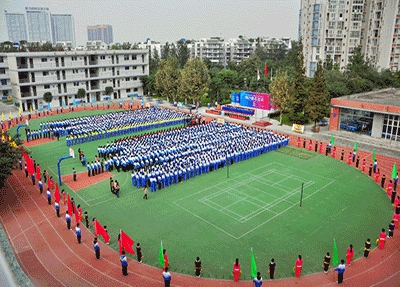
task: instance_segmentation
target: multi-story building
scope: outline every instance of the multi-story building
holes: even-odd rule
[[[99,40],[107,44],[113,43],[113,33],[112,26],[110,25],[98,25],[94,26],[88,26],[87,29],[88,37],[88,41],[92,41]]]
[[[371,61],[371,64],[379,68],[389,68],[395,71],[399,70],[400,54],[400,0],[380,1],[367,1],[365,22],[362,33],[362,50]]]
[[[23,40],[28,40],[26,28],[26,23],[25,14],[21,13],[11,13],[5,12],[7,27],[9,40],[15,42]]]
[[[249,40],[244,38],[234,38],[226,40],[219,37],[212,37],[205,39],[201,39],[188,44],[188,46],[191,52],[190,57],[191,59],[198,57],[201,59],[208,59],[212,62],[221,64],[225,66],[230,62],[240,63],[244,59],[249,58],[259,44],[261,47],[272,48],[273,44],[283,45],[287,51],[291,46],[291,42],[290,38],[283,38],[279,39],[273,38],[259,38],[258,41],[254,39]]]
[[[5,53],[0,53],[0,98],[4,98],[10,96],[11,96],[11,85],[9,73],[8,64],[7,54]]]
[[[44,92],[50,92],[53,96],[51,107],[69,106],[77,96],[78,89],[83,88],[86,92],[85,102],[92,102],[104,100],[104,91],[107,86],[113,87],[114,93],[110,96],[114,99],[126,98],[131,93],[143,94],[142,87],[139,77],[149,74],[148,61],[148,50],[107,50],[105,51],[79,51],[57,52],[26,52],[2,54],[7,56],[13,99],[16,105],[21,107],[23,111],[29,110],[31,106],[35,110],[39,109],[44,106],[43,96]]]
[[[398,26],[400,23],[400,12],[398,8],[400,1],[396,0],[387,1],[383,0],[302,0],[301,6],[299,30],[302,40],[306,71],[307,76],[312,77],[316,69],[318,60],[324,61],[329,57],[342,69],[348,64],[353,54],[353,49],[360,46],[365,57],[371,60],[371,64],[378,69],[392,68],[397,69],[399,64],[400,44],[400,39],[398,39]],[[397,49],[397,41],[399,44],[399,49]]]
[[[150,51],[152,56],[154,56],[153,53],[154,53],[154,49],[156,49],[159,57],[161,58],[162,48],[162,44],[159,42],[153,41],[149,38],[145,41],[147,42],[140,42],[138,43],[138,47],[141,49],[146,49]]]
[[[72,42],[72,46],[75,47],[76,42],[75,35],[75,25],[73,16],[70,14],[51,14],[51,19],[52,39],[52,43],[55,44],[58,42]]]
[[[52,37],[50,21],[50,15],[49,8],[45,7],[26,7],[26,14],[28,33],[28,40],[33,42],[33,41],[37,42],[46,41],[52,42]]]

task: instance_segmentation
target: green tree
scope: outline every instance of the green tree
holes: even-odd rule
[[[77,94],[77,98],[81,99],[84,98],[86,94],[86,90],[82,88],[79,88]]]
[[[175,44],[173,43],[171,43],[170,46],[169,57],[176,57],[178,58],[177,48]]]
[[[170,44],[167,42],[166,42],[161,51],[161,59],[163,60],[167,59],[170,55]]]
[[[1,155],[0,160],[0,188],[4,187],[5,180],[10,176],[13,170],[17,168],[18,161],[21,157],[21,150],[17,146],[22,143],[15,137],[10,141],[6,140],[4,141],[0,140],[0,151]],[[4,135],[8,139],[8,133],[0,133],[1,138]]]
[[[104,91],[105,95],[106,95],[110,97],[110,96],[113,92],[113,87],[111,86],[106,86],[105,89],[105,93]],[[79,94],[79,89],[78,92]]]
[[[180,68],[183,68],[188,60],[189,60],[190,55],[190,51],[188,47],[186,42],[183,40],[181,40],[177,42],[177,56]]]
[[[159,56],[158,51],[155,47],[152,52],[150,49],[149,54],[149,69],[150,73],[155,72],[157,71],[158,65],[160,61],[160,57]]]
[[[132,44],[128,42],[124,42],[121,46],[121,49],[124,50],[130,50],[132,46]]]
[[[330,54],[329,53],[326,57],[325,61],[323,65],[324,70],[327,71],[332,71],[334,67],[333,60]]]
[[[187,99],[191,99],[193,102],[193,104],[200,101],[201,97],[206,93],[209,83],[209,76],[208,71],[206,65],[198,58],[196,58],[187,62],[184,68],[181,72],[179,80],[179,87],[178,91],[179,95],[185,99],[185,103],[187,104]]]
[[[347,86],[347,80],[344,74],[340,71],[338,66],[334,65],[332,70],[325,70],[325,76],[327,83],[328,94],[330,98],[333,98],[342,96],[350,94],[350,91]]]
[[[151,75],[145,76],[141,76],[140,79],[141,82],[142,84],[144,96],[145,95],[152,97],[157,93],[155,86],[155,78],[156,72],[153,72],[149,74]]]
[[[169,58],[161,60],[159,64],[157,72],[155,76],[155,84],[156,88],[161,96],[167,99],[168,102],[171,98],[175,102],[177,98],[178,85],[178,81],[180,74],[179,66],[178,61],[176,57],[169,57]]]
[[[231,94],[232,90],[238,89],[241,80],[239,76],[237,71],[231,70],[225,70],[217,71],[209,71],[210,78],[210,82],[209,86],[208,95],[212,103],[213,102],[224,103],[229,102],[231,98]]]
[[[318,61],[317,69],[311,82],[308,92],[308,99],[305,107],[308,115],[310,119],[314,122],[314,128],[316,128],[317,122],[321,120],[325,116],[326,116],[329,110],[329,101],[326,81],[321,61]]]
[[[287,112],[291,104],[293,93],[294,95],[294,86],[292,78],[290,78],[287,71],[278,71],[278,72],[274,79],[270,85],[269,90],[270,90],[271,102],[274,105],[279,108],[280,114],[280,125],[282,125],[282,120],[283,114]]]
[[[292,103],[292,106],[289,112],[289,119],[294,122],[299,124],[303,124],[308,121],[307,116],[305,112],[305,107],[307,100],[307,92],[305,70],[304,64],[303,47],[300,40],[298,45],[296,45],[293,57],[292,67],[294,84],[294,91]]]
[[[43,95],[43,99],[46,103],[50,103],[52,101],[53,97],[51,93],[52,92],[45,92]]]

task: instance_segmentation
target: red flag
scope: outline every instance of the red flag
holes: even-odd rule
[[[265,63],[264,71],[265,73],[265,77],[268,78],[268,65],[269,64]]]
[[[27,169],[28,167],[28,172],[30,175],[34,174],[34,162],[32,158],[28,158],[28,162]]]
[[[72,203],[70,199],[70,195],[68,193],[68,210],[67,211],[70,216],[72,215]]]
[[[120,255],[122,255],[123,247],[122,249],[121,240],[121,231],[123,230],[120,230],[120,232],[118,240],[119,251]]]
[[[132,247],[134,243],[134,241],[125,233],[121,230],[121,236],[120,240],[121,242],[121,246],[125,251],[126,252],[133,254],[135,254],[135,252]]]
[[[106,243],[108,243],[110,241],[110,237],[106,231],[102,226],[97,220],[95,220],[94,225],[94,232],[95,236],[101,235]]]
[[[58,183],[56,183],[55,192],[54,194],[55,202],[59,203],[60,201],[60,196],[61,198],[59,188],[58,186]]]
[[[81,220],[81,218],[78,211],[77,210],[75,205],[73,206],[76,222],[77,223],[79,223]]]
[[[41,179],[41,169],[39,165],[37,165],[36,170],[36,179],[39,180]]]
[[[29,156],[26,152],[23,152],[23,155],[25,163],[28,164]]]

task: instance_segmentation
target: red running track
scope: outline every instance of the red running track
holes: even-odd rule
[[[130,260],[128,270],[130,275],[126,277],[122,276],[118,252],[101,243],[101,259],[96,261],[92,245],[93,236],[87,228],[82,228],[83,243],[78,245],[74,231],[66,229],[64,206],[61,206],[61,218],[57,218],[53,205],[48,205],[45,196],[40,194],[38,188],[32,185],[31,181],[25,177],[24,172],[17,170],[8,178],[5,188],[1,190],[0,214],[2,223],[18,261],[23,270],[36,286],[137,286],[150,287],[164,286],[160,269]],[[371,252],[369,260],[362,258],[353,262],[352,266],[346,268],[344,285],[349,286],[400,286],[400,229],[396,229],[394,239],[388,239],[384,250],[375,249]],[[335,286],[336,274],[331,270],[327,276],[322,272],[308,276],[270,281],[264,284],[270,286]],[[252,286],[252,282],[244,281],[235,283],[229,280],[218,280],[201,278],[172,273],[172,286]],[[393,163],[393,159],[379,156],[381,165]],[[367,158],[370,154],[366,153],[362,156]],[[269,274],[262,274],[266,279]]]

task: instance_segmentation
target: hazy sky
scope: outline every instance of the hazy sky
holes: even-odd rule
[[[8,40],[4,11],[13,12],[24,12],[26,6],[49,7],[51,13],[69,13],[73,15],[75,20],[77,44],[84,44],[87,40],[86,27],[90,25],[103,24],[109,24],[113,26],[114,42],[139,42],[144,41],[148,38],[163,43],[167,41],[172,42],[182,38],[191,39],[207,38],[214,36],[221,36],[225,38],[234,38],[240,35],[251,37],[263,36],[272,37],[290,37],[296,41],[298,37],[298,25],[300,4],[301,0],[62,0],[0,0],[0,41]]]

